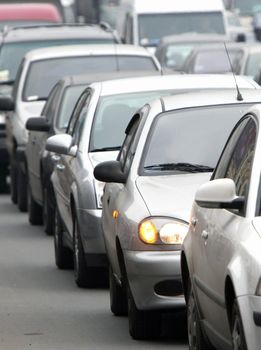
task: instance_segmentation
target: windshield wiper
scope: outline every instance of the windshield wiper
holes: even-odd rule
[[[172,170],[176,170],[184,172],[194,173],[201,172],[212,172],[214,169],[211,167],[203,165],[187,163],[164,163],[160,164],[157,164],[151,165],[144,167],[144,169],[149,170],[156,170],[163,171]]]
[[[121,149],[121,146],[115,146],[111,147],[107,147],[101,148],[92,149],[91,152],[96,152],[111,151],[116,151]]]

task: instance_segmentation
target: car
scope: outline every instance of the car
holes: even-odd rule
[[[122,70],[136,70],[160,71],[161,67],[156,58],[144,48],[131,45],[112,45],[105,44],[103,45],[76,45],[60,46],[58,51],[56,47],[45,48],[30,51],[25,57],[20,66],[13,93],[13,99],[6,97],[0,97],[0,110],[10,111],[6,118],[7,148],[10,157],[11,187],[11,197],[13,202],[18,204],[20,211],[26,211],[27,207],[27,191],[25,191],[27,182],[26,165],[24,152],[28,137],[27,131],[25,125],[28,118],[39,115],[54,84],[65,75],[76,74],[84,74],[97,72],[101,73]]]
[[[191,206],[197,187],[209,177],[215,165],[222,148],[229,133],[242,114],[242,110],[245,110],[260,98],[260,90],[241,90],[244,101],[238,99],[233,88],[226,91],[222,90],[192,92],[171,96],[164,96],[147,104],[136,113],[126,129],[126,136],[116,160],[102,162],[95,167],[94,174],[97,181],[106,182],[102,203],[102,227],[105,246],[110,268],[110,297],[111,311],[116,315],[128,314],[130,335],[135,339],[141,339],[159,336],[161,331],[161,313],[180,310],[185,307],[180,268],[180,256],[181,244],[187,232]]]
[[[195,73],[200,74],[209,73],[231,73],[232,68],[235,74],[246,75],[254,78],[258,75],[260,67],[261,49],[261,45],[257,43],[226,43],[228,54],[224,45],[217,44],[200,46],[194,49],[188,57],[183,66],[183,72],[192,74]],[[231,64],[230,66],[229,58],[230,58]]]
[[[220,350],[226,349],[255,350],[260,349],[261,334],[260,330],[261,322],[261,285],[260,272],[261,262],[260,255],[261,237],[260,204],[260,175],[261,171],[260,154],[261,136],[260,132],[261,114],[261,105],[259,104],[248,109],[232,131],[226,143],[210,181],[203,184],[197,189],[191,215],[189,230],[183,244],[181,256],[181,265],[182,277],[187,306],[189,349],[209,349],[213,347]]]
[[[44,3],[41,4],[37,3],[25,3],[19,4],[15,3],[3,4],[0,3],[0,30],[2,30],[6,27],[9,26],[30,25],[35,24],[62,23],[62,17],[56,6],[52,4]]]
[[[23,58],[24,54],[33,49],[51,46],[70,44],[86,44],[93,43],[110,44],[120,42],[114,32],[107,28],[95,25],[91,26],[85,25],[64,25],[44,25],[22,28],[6,28],[5,32],[0,32],[0,44],[1,48],[0,63],[0,96],[7,97],[11,95],[14,81],[17,74],[19,65]],[[0,121],[1,135],[0,151],[2,155],[0,162],[1,170],[0,191],[6,191],[6,181],[9,161],[5,138],[6,136],[5,113],[1,113],[2,117]],[[19,8],[23,5],[20,3]]]
[[[133,113],[147,101],[164,94],[176,94],[197,89],[226,88],[233,86],[232,77],[206,77],[170,75],[168,76],[144,77],[98,82],[91,84],[83,93],[76,104],[68,126],[67,133],[51,136],[46,143],[46,150],[60,156],[55,165],[51,180],[56,203],[55,210],[55,219],[54,236],[56,265],[60,268],[66,268],[71,266],[71,257],[73,253],[74,261],[75,281],[78,286],[88,286],[95,285],[99,276],[96,271],[99,266],[107,269],[107,263],[101,227],[102,199],[104,183],[99,182],[94,179],[93,170],[96,164],[105,160],[116,159],[121,144],[124,138],[124,131]],[[251,90],[259,87],[253,82],[242,79],[241,84]]]
[[[166,36],[161,39],[159,44],[155,51],[155,55],[158,59],[163,68],[172,70],[177,71],[182,71],[184,63],[186,59],[189,55],[193,49],[199,45],[205,44],[218,43],[228,42],[229,40],[228,36],[219,34],[202,34],[192,32],[194,33],[186,33],[178,35],[174,35]]]
[[[161,75],[159,71],[152,72],[148,71],[116,71],[112,73],[91,74],[80,76],[67,76],[60,80],[53,88],[49,95],[40,117],[29,118],[26,123],[26,129],[30,131],[25,151],[27,168],[28,190],[28,210],[29,222],[33,225],[38,225],[43,223],[45,232],[49,235],[53,235],[54,221],[54,207],[55,203],[51,181],[51,176],[54,166],[54,158],[45,148],[47,138],[56,134],[65,133],[73,109],[80,94],[86,86],[94,82],[119,78],[148,75]]]

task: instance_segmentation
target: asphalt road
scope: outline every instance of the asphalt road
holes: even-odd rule
[[[179,350],[188,349],[186,336],[184,330],[183,314],[176,318],[167,314],[163,320],[165,336],[156,341],[135,341],[129,336],[127,318],[113,316],[109,309],[109,293],[107,289],[80,289],[75,286],[72,271],[60,271],[55,267],[53,249],[53,238],[45,236],[42,227],[29,226],[27,214],[20,213],[16,207],[11,202],[9,195],[0,195],[0,350],[68,350],[129,349],[172,349]]]

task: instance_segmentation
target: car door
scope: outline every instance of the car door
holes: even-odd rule
[[[30,179],[30,183],[33,196],[37,201],[42,202],[42,187],[41,166],[42,154],[45,149],[46,140],[51,134],[47,132],[31,131],[29,139],[30,145],[29,147],[30,151],[30,155],[28,152],[28,168]],[[41,118],[46,118],[49,122],[53,119],[59,104],[59,97],[60,99],[62,85],[58,82],[52,90],[45,105],[41,114]]]
[[[246,208],[242,210],[212,209],[205,209],[201,208],[202,216],[197,216],[199,227],[197,234],[198,246],[200,250],[200,255],[194,258],[194,262],[199,259],[200,263],[195,262],[195,283],[197,287],[197,294],[203,318],[205,319],[205,327],[209,332],[209,336],[217,347],[223,348],[223,342],[229,344],[230,340],[230,332],[226,309],[225,294],[225,282],[228,266],[231,261],[235,249],[233,242],[237,233],[245,218],[246,212]],[[230,178],[234,180],[236,187],[236,195],[247,198],[256,141],[257,129],[256,123],[252,117],[248,116],[238,125],[227,144],[212,179],[225,178]],[[213,330],[221,336],[219,341],[212,332]]]
[[[71,189],[72,184],[75,179],[75,174],[74,169],[77,168],[75,164],[77,161],[77,156],[61,155],[60,159],[56,165],[57,182],[59,189],[59,206],[60,214],[67,229],[68,233],[72,236],[73,223],[71,215],[70,203]],[[81,133],[85,118],[86,118],[89,104],[91,97],[91,90],[87,89],[81,96],[77,103],[68,126],[67,133],[71,135],[73,140],[73,145],[78,145],[79,143]]]
[[[125,215],[124,211],[126,207],[126,202],[122,198],[128,198],[128,189],[126,188],[126,184],[116,183],[106,183],[103,198],[103,217],[102,221],[105,243],[106,249],[112,269],[120,278],[120,268],[117,253],[116,240],[119,231],[123,227],[128,227],[125,224]],[[129,173],[137,144],[138,139],[138,135],[137,131],[140,124],[142,114],[136,114],[130,122],[126,130],[126,136],[119,154],[118,159],[125,174]]]

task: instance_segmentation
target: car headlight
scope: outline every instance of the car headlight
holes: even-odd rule
[[[149,218],[142,221],[139,226],[139,237],[144,243],[149,244],[168,244],[181,245],[188,231],[189,226],[188,223],[164,217],[155,217],[153,218]]]
[[[105,184],[106,183],[102,182],[95,180],[94,182],[96,198],[97,206],[98,209],[102,209],[102,203],[104,187]]]

